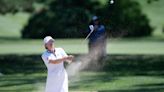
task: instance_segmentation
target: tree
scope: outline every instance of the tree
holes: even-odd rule
[[[102,5],[99,0],[94,0],[96,1],[90,0],[52,0],[48,5],[48,9],[43,9],[32,16],[28,24],[22,31],[22,37],[25,38],[42,38],[48,35],[52,36],[56,38],[71,38],[84,37],[83,33],[82,32],[86,30],[90,20],[91,16],[95,14],[99,16],[101,20],[105,25],[109,34],[111,34],[115,36],[132,37],[138,37],[151,35],[152,30],[150,26],[149,25],[149,21],[146,16],[142,14],[139,4],[137,2],[130,0],[116,0],[114,4],[112,5],[110,4]]]
[[[147,0],[147,3],[150,4],[156,1],[160,1],[158,0]]]
[[[22,32],[22,37],[25,38],[42,38],[46,36],[46,35],[55,36],[55,38],[72,38],[83,37],[83,30],[87,30],[86,29],[87,24],[88,26],[89,18],[91,15],[89,10],[92,10],[93,6],[92,7],[92,3],[87,0],[67,0],[69,1],[61,0],[54,0],[56,1],[52,1],[49,5],[49,9],[48,10],[44,9],[44,11],[39,12],[32,17],[29,22],[29,23]],[[88,10],[86,10],[86,8],[87,6]]]
[[[31,12],[33,11],[34,7],[32,6],[35,0],[0,0],[0,13],[2,14],[11,13],[15,13],[20,11]]]
[[[98,12],[96,13],[103,17],[103,20],[101,21],[104,21],[107,27],[109,34],[112,34],[112,36],[127,37],[136,37],[147,36],[151,35],[152,31],[152,28],[150,27],[148,18],[141,12],[140,6],[137,2],[130,0],[116,0],[114,4],[109,4],[105,7],[102,9],[97,10]]]

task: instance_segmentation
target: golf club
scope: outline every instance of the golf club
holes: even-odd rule
[[[91,31],[90,32],[84,40],[85,42],[87,40],[94,30],[94,26],[93,25],[89,25],[89,27]]]

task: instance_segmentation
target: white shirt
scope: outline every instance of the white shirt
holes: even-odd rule
[[[64,63],[63,62],[58,64],[55,64],[49,63],[49,60],[53,60],[63,58],[61,57],[67,56],[67,55],[63,49],[61,48],[55,48],[55,52],[53,53],[49,51],[45,51],[42,55],[42,58],[46,66],[48,71],[46,72],[48,72],[47,76],[46,87],[45,92],[68,92],[68,77],[66,71],[64,67]]]

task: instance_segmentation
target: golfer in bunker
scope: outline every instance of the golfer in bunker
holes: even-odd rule
[[[48,36],[44,38],[44,44],[46,51],[42,54],[42,58],[47,68],[48,72],[47,76],[45,92],[68,92],[68,78],[67,73],[64,67],[64,62],[68,62],[70,63],[72,61],[73,57],[74,56],[70,55],[68,56],[62,48],[55,48],[54,45],[54,39],[50,36]]]

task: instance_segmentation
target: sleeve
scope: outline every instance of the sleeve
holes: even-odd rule
[[[50,59],[51,59],[49,55],[42,54],[44,55],[40,56],[42,57],[42,61],[43,60],[45,64],[48,64]]]
[[[105,32],[105,26],[103,25],[101,25],[101,31],[104,32]]]
[[[60,51],[63,57],[68,56],[66,52],[65,52],[63,48],[60,48]]]

